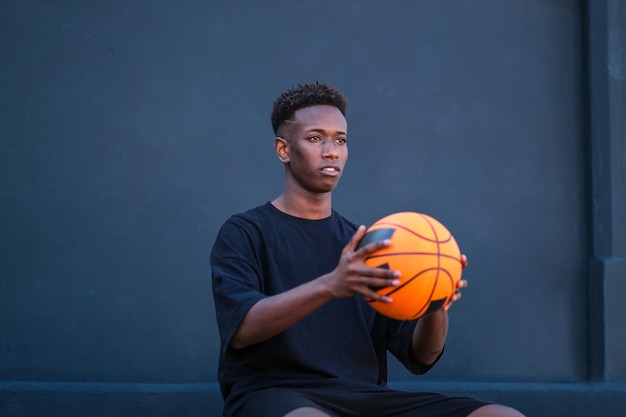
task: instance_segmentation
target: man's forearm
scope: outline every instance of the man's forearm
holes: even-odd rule
[[[429,365],[433,363],[441,353],[444,347],[447,335],[448,327],[448,313],[444,310],[440,310],[419,319],[414,331],[412,339],[411,352],[411,359],[425,365]]]
[[[304,284],[283,293],[267,297],[262,299],[252,306],[242,321],[238,329],[231,340],[230,346],[236,349],[243,348],[266,340],[282,332],[317,309],[333,298],[325,291],[319,279]]]

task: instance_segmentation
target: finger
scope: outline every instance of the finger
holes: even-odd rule
[[[457,284],[457,289],[462,289],[467,287],[468,285],[468,284],[467,280],[461,279]]]
[[[449,302],[442,308],[446,311],[449,310],[449,309],[452,305],[454,303],[460,299],[462,295],[460,292],[455,292],[457,293],[453,294]]]
[[[372,301],[376,301],[388,304],[394,301],[391,297],[380,294],[371,290],[364,290],[359,293],[364,297],[366,301],[370,302]]]
[[[462,254],[461,255],[461,259],[462,269],[466,268],[468,264],[468,260],[466,255]]]
[[[370,277],[389,280],[396,280],[401,277],[401,273],[399,270],[395,270],[384,267],[369,267],[366,265],[363,266],[354,270],[353,276],[358,277]]]
[[[371,278],[363,280],[363,284],[367,286],[368,288],[376,290],[388,287],[395,287],[401,284],[399,279],[393,278]]]
[[[375,277],[391,279],[395,279],[400,278],[401,274],[399,270],[390,269],[387,267],[368,267],[362,271],[362,275],[371,277]]]
[[[391,245],[391,239],[385,239],[380,241],[376,241],[368,244],[359,249],[356,253],[360,255],[365,257],[377,251],[385,248]]]
[[[351,239],[346,248],[350,251],[353,252],[355,251],[358,244],[361,240],[365,234],[366,230],[366,226],[362,225],[360,226],[359,226],[354,234]]]
[[[399,279],[394,277],[392,278],[364,278],[360,280],[358,287],[353,290],[358,293],[364,296],[365,298],[387,303],[392,301],[391,297],[379,293],[380,290],[391,287],[397,287],[401,283]],[[382,272],[390,272],[386,270],[382,270]]]

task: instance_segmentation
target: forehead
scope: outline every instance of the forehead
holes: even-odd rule
[[[303,131],[323,129],[324,130],[347,133],[347,122],[344,116],[338,108],[328,105],[316,105],[297,110],[294,114],[293,120]]]

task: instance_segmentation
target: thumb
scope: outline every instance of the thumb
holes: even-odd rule
[[[357,248],[359,243],[365,234],[366,228],[366,226],[362,225],[360,225],[357,229],[355,233],[352,237],[350,241],[347,246],[347,250],[348,249],[352,252],[356,251]]]

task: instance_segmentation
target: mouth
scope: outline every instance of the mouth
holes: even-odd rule
[[[339,175],[340,171],[340,168],[335,166],[324,166],[326,167],[322,167],[320,171],[322,172],[322,174],[330,176],[335,176]]]

